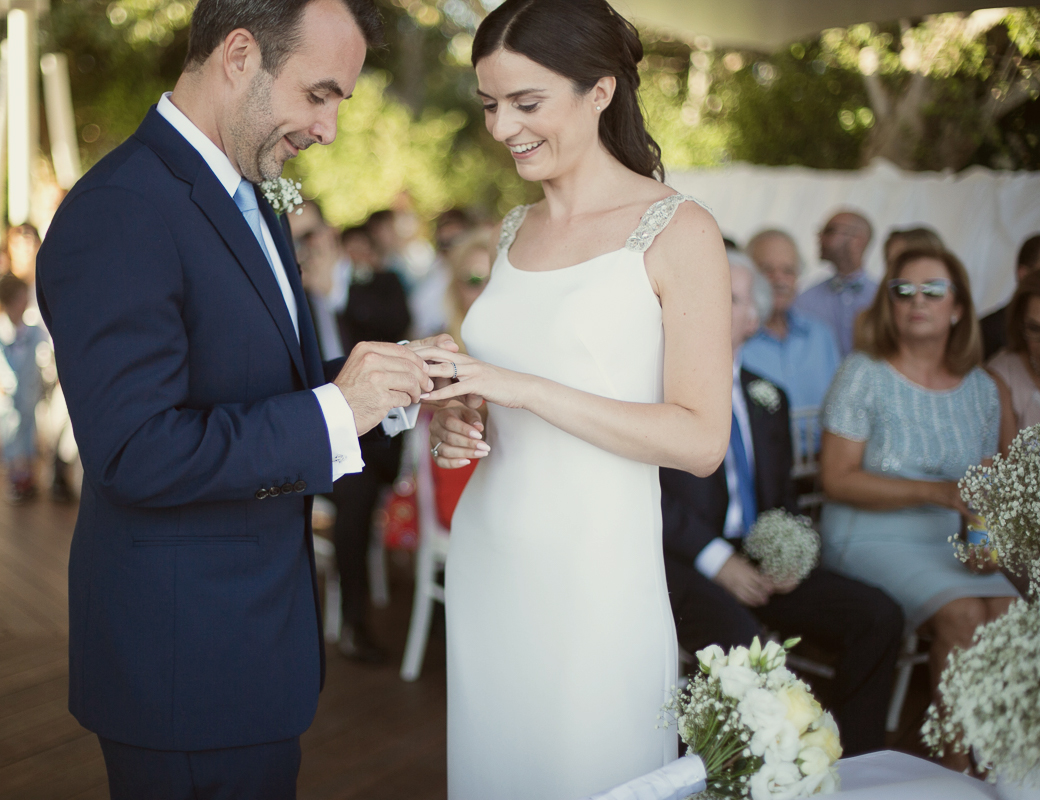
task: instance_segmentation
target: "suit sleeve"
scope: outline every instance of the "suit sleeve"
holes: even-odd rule
[[[188,338],[182,317],[184,300],[183,272],[174,238],[163,219],[147,199],[120,187],[99,187],[80,194],[60,210],[38,256],[38,285],[41,311],[54,340],[57,365],[86,475],[93,487],[111,502],[123,506],[166,507],[196,502],[250,499],[259,488],[280,484],[287,479],[306,481],[308,493],[331,491],[331,456],[328,434],[318,401],[311,391],[292,392],[253,403],[222,404],[204,408],[189,408]]]
[[[663,531],[663,545],[666,554],[692,566],[701,552],[712,540],[721,535],[721,525],[717,531],[706,517],[697,510],[698,501],[707,487],[705,483],[708,479],[698,478],[686,472],[661,467],[660,473]]]

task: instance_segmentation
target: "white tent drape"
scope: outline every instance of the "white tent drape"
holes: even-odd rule
[[[769,51],[787,42],[807,37],[831,27],[844,27],[858,23],[918,17],[943,12],[972,11],[985,6],[960,0],[809,0],[644,0],[612,0],[618,11],[635,22],[666,31],[681,32],[687,36],[707,35],[720,45],[750,48]]]
[[[962,259],[970,275],[977,309],[983,313],[1003,304],[1014,291],[1014,267],[1018,248],[1027,237],[1040,232],[1040,172],[1000,172],[976,167],[957,173],[904,172],[881,160],[860,171],[823,171],[800,167],[767,167],[738,164],[717,168],[669,173],[666,181],[677,190],[696,197],[710,207],[722,231],[743,246],[754,233],[766,227],[784,229],[794,237],[807,267],[800,282],[810,286],[831,272],[818,258],[817,233],[835,209],[848,207],[862,212],[874,224],[875,236],[867,256],[867,272],[878,278],[883,272],[881,246],[891,229],[927,225],[939,233],[947,247]]]

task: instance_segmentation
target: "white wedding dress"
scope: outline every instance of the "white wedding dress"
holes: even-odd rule
[[[658,468],[613,455],[556,428],[528,411],[492,406],[486,435],[492,451],[476,470],[454,513],[446,574],[449,800],[578,800],[658,768],[677,757],[676,728],[662,729],[659,714],[677,679],[677,643],[664,574]],[[594,394],[635,403],[662,402],[664,344],[661,307],[645,271],[643,254],[686,198],[678,194],[652,205],[624,248],[567,268],[544,272],[521,271],[510,264],[508,251],[528,209],[516,208],[505,218],[490,282],[465,319],[461,334],[471,355],[494,365],[540,376]]]

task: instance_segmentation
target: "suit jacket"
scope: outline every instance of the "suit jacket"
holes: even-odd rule
[[[988,359],[1005,346],[1007,337],[1006,327],[1008,306],[1004,306],[994,311],[988,315],[980,319],[980,328],[983,340],[984,360]]]
[[[676,559],[689,566],[712,539],[722,536],[729,502],[724,465],[720,466],[711,476],[700,478],[686,472],[665,468],[660,469],[662,497],[663,533],[665,557]],[[787,396],[778,388],[780,406],[771,412],[748,394],[748,386],[761,377],[743,368],[740,377],[748,412],[754,455],[757,505],[760,511],[781,507],[795,513],[798,503],[790,473],[793,459]]]
[[[343,361],[323,365],[286,230],[263,198],[258,199],[296,297],[299,312],[299,340],[269,264],[241,213],[202,158],[153,107],[135,134],[96,165],[72,190],[56,214],[37,261],[40,309],[54,339],[57,364],[86,475],[69,562],[70,644],[70,710],[84,726],[107,738],[147,748],[173,750],[224,748],[286,739],[305,731],[313,717],[325,668],[310,522],[312,494],[331,490],[331,457],[327,426],[311,390],[336,374]]]

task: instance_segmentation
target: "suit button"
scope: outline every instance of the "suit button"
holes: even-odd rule
[[[268,490],[261,488],[255,494],[256,499],[261,500],[268,498]]]
[[[299,480],[294,484],[293,488],[297,493],[302,492],[306,489],[307,485],[303,480]]]
[[[273,497],[277,497],[281,492],[280,487],[276,485],[269,488],[268,491],[269,496]]]
[[[294,486],[291,482],[287,482],[280,487],[281,494],[288,494],[294,492]]]

